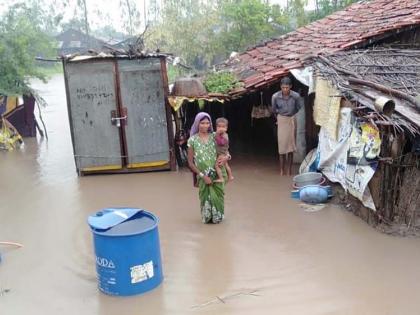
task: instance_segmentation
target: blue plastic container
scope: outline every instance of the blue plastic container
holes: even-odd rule
[[[299,194],[299,199],[307,203],[311,203],[313,204],[326,202],[328,198],[328,188],[324,186],[318,185],[308,185],[301,188],[300,187]]]
[[[291,190],[291,198],[299,200],[300,198],[300,191],[306,187],[308,186],[305,186],[298,189]],[[333,194],[332,187],[328,185],[326,186],[320,186],[323,187],[326,189],[327,189],[328,198],[334,197],[333,196]],[[314,186],[318,186],[320,185],[316,185]]]
[[[133,208],[115,208],[111,209],[104,209],[89,217],[88,222],[93,234],[95,257],[99,289],[106,294],[120,296],[129,296],[144,293],[158,286],[163,279],[158,228],[158,219],[152,214],[144,210]]]

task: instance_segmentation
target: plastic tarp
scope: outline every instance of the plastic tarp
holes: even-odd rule
[[[290,71],[295,78],[300,82],[305,85],[308,86],[309,90],[308,89],[308,94],[315,92],[315,88],[313,78],[313,68],[309,66],[308,67],[296,69],[291,69]]]
[[[3,118],[1,119],[0,134],[0,150],[8,150],[8,151],[12,150],[16,148],[23,143],[22,137],[21,136],[13,125],[8,122],[7,119]]]
[[[193,102],[198,101],[200,106],[200,102],[208,101],[212,102],[216,102],[225,103],[224,99],[215,97],[194,97],[174,96],[169,96],[168,99],[170,105],[173,109],[174,111],[178,111],[184,103],[185,101],[190,103]]]
[[[348,192],[357,198],[367,207],[373,210],[376,210],[368,185],[368,184],[375,172],[378,164],[377,160],[381,141],[378,130],[372,125],[368,123],[360,123],[354,117],[350,108],[342,108],[340,112],[340,116],[337,133],[337,140],[331,137],[325,127],[322,127],[319,134],[319,143],[318,147],[319,161],[318,167],[322,172],[330,181],[338,183]]]
[[[8,96],[0,95],[0,116],[4,116],[10,113],[18,108],[19,106],[23,105],[23,101],[22,97],[18,96]]]

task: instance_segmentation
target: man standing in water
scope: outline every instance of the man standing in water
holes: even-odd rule
[[[281,80],[280,86],[281,90],[272,95],[272,111],[277,120],[277,126],[278,148],[280,164],[280,171],[281,175],[291,175],[292,171],[293,154],[296,150],[296,120],[295,116],[296,114],[304,104],[303,99],[297,92],[291,90],[292,84],[290,78],[286,77]]]

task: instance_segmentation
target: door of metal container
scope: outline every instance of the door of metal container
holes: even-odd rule
[[[169,151],[168,133],[165,103],[164,87],[161,70],[161,63],[159,58],[149,58],[138,60],[119,60],[118,63],[121,97],[121,106],[127,109],[127,119],[125,127],[125,136],[127,155],[127,168],[145,168],[149,167],[160,168],[169,168],[169,162],[170,158]]]
[[[120,132],[119,127],[111,123],[111,115],[117,113],[117,101],[115,67],[114,61],[96,61],[94,62],[81,62],[67,63],[65,68],[69,103],[69,113],[73,144],[77,169],[82,172],[97,171],[116,170],[122,168],[121,149]]]

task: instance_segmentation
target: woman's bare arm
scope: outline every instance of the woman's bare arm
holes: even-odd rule
[[[194,162],[194,151],[190,146],[188,149],[188,164],[191,171],[198,175],[199,175],[200,172],[196,166]]]

